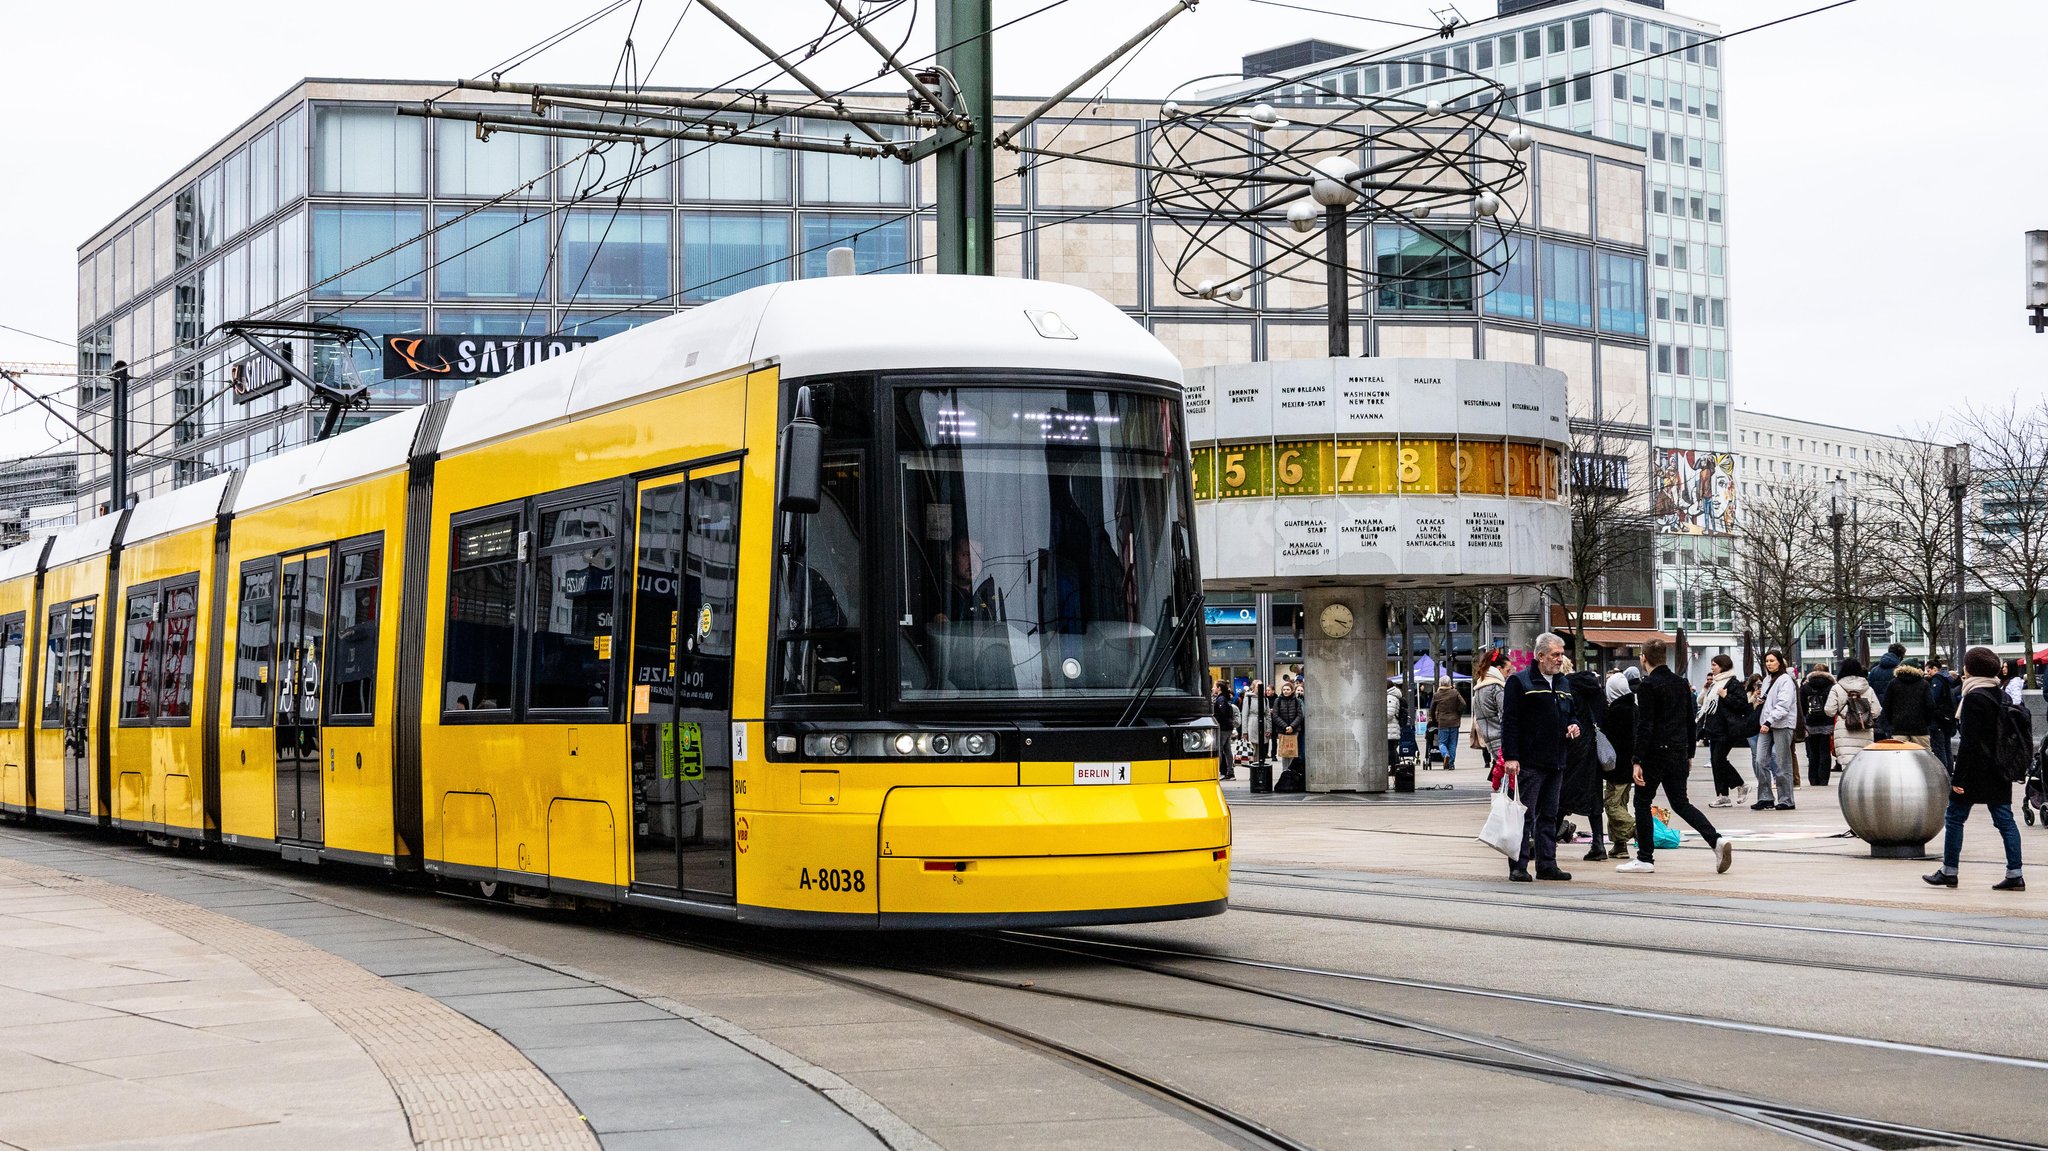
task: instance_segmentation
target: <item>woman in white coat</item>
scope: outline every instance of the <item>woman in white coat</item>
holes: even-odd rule
[[[1758,798],[1751,810],[1792,810],[1796,807],[1793,790],[1792,742],[1797,719],[1797,686],[1781,652],[1773,650],[1765,654],[1763,662],[1766,677],[1762,686],[1760,702],[1758,752],[1752,765]]]
[[[1834,756],[1837,770],[1844,770],[1860,751],[1872,742],[1876,718],[1882,714],[1882,704],[1865,676],[1865,669],[1859,661],[1851,657],[1840,662],[1836,683],[1829,692],[1824,707],[1826,715],[1835,720]]]

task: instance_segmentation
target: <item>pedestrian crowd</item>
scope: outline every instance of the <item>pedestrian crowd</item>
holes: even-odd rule
[[[1510,881],[1571,880],[1558,864],[1557,845],[1575,830],[1565,817],[1579,815],[1590,821],[1589,863],[1617,859],[1619,873],[1653,873],[1657,847],[1676,847],[1680,819],[1710,847],[1718,873],[1732,867],[1732,845],[1687,794],[1696,748],[1707,748],[1713,795],[1707,808],[1747,807],[1754,812],[1796,810],[1795,775],[1803,757],[1808,785],[1824,786],[1873,742],[1886,739],[1919,746],[1935,755],[1951,775],[1941,867],[1924,878],[1935,886],[1955,886],[1965,825],[1974,807],[1985,806],[2006,850],[2006,873],[1995,890],[2024,891],[2021,841],[2012,810],[2014,785],[2024,782],[2023,815],[2048,827],[2048,747],[2036,751],[2022,700],[2024,667],[2002,664],[1988,647],[1969,648],[1959,676],[1940,657],[1921,662],[1896,643],[1868,669],[1854,657],[1801,672],[1777,650],[1764,654],[1761,673],[1742,679],[1726,654],[1717,654],[1697,688],[1668,667],[1669,647],[1661,638],[1643,644],[1640,663],[1607,674],[1573,669],[1560,636],[1539,635],[1529,667],[1513,671],[1504,650],[1486,649],[1477,658],[1469,695],[1447,674],[1422,685],[1420,706],[1412,710],[1398,682],[1386,689],[1390,763],[1431,747],[1447,770],[1455,770],[1464,717],[1472,716],[1470,743],[1491,769],[1489,780],[1526,810],[1519,849],[1509,853]],[[1236,693],[1219,680],[1212,699],[1221,778],[1231,781],[1241,760],[1271,775],[1271,791],[1303,791],[1307,693],[1301,678],[1283,673],[1277,686],[1254,679]],[[1745,781],[1730,758],[1738,743],[1750,748],[1751,777]]]

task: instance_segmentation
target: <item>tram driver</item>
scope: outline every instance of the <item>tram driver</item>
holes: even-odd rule
[[[963,531],[954,535],[950,545],[950,562],[947,581],[942,591],[941,610],[932,616],[931,622],[941,624],[953,622],[982,623],[995,622],[1003,617],[993,579],[985,567],[981,544]]]

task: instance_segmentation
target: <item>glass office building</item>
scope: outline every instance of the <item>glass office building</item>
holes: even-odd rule
[[[248,348],[211,334],[224,319],[330,319],[377,335],[423,332],[511,336],[563,333],[603,336],[763,283],[824,274],[827,249],[851,245],[860,273],[910,274],[935,268],[931,165],[729,145],[665,144],[643,153],[622,142],[592,154],[589,141],[501,132],[479,141],[474,124],[399,116],[397,108],[444,95],[439,86],[368,80],[307,80],[281,96],[80,246],[77,272],[81,368],[101,374],[118,359],[135,366],[133,491],[146,496],[279,452],[315,436],[323,414],[296,385],[240,402],[230,383]],[[1557,206],[1526,232],[1527,254],[1500,283],[1360,290],[1353,304],[1359,354],[1502,358],[1560,366],[1587,410],[1641,408],[1651,363],[1645,161],[1634,146],[1539,129],[1532,182],[1555,181]],[[1151,203],[1140,171],[1064,158],[1016,168],[1014,154],[999,152],[997,272],[1059,280],[1096,291],[1148,326],[1189,365],[1325,355],[1321,287],[1263,283],[1236,303],[1185,298],[1170,274],[1187,234]],[[1075,103],[1032,125],[1021,142],[1134,163],[1148,155],[1157,103]],[[380,356],[364,352],[349,360],[371,403],[352,423],[436,399],[473,381],[384,380]],[[1387,224],[1360,238],[1378,265],[1444,257],[1413,230]],[[81,445],[79,509],[88,516],[108,499],[107,461]],[[79,394],[86,432],[106,443],[108,393],[88,383]],[[299,349],[316,374],[348,379],[336,357]],[[1022,115],[1036,100],[1001,100],[998,117]],[[1239,258],[1258,261],[1263,241],[1247,240]],[[1572,275],[1530,273],[1537,260]],[[1440,230],[1470,226],[1439,215]]]

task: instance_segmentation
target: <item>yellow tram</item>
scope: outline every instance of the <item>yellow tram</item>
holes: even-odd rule
[[[1176,362],[1147,332],[1100,298],[1061,285],[989,277],[839,277],[760,287],[556,357],[441,401],[175,492],[0,555],[0,812],[435,875],[452,881],[790,926],[935,927],[1138,921],[1220,913],[1227,894],[1230,832],[1203,683],[1199,585]]]

